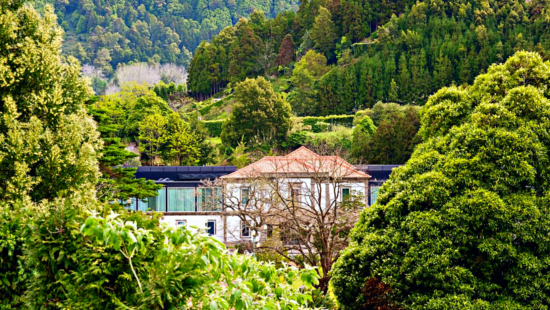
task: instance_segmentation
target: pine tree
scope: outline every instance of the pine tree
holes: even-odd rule
[[[411,79],[407,64],[407,60],[404,53],[402,53],[399,60],[399,74],[398,78],[399,82],[399,97],[401,100],[401,102],[410,103],[411,80]]]
[[[316,18],[312,28],[311,27],[310,36],[316,49],[317,49],[327,57],[327,59],[332,59],[333,55],[334,47],[334,43],[337,38],[337,36],[334,30],[335,26],[331,18],[331,13],[324,7],[319,7],[319,13]]]

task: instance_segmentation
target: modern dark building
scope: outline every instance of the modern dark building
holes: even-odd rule
[[[159,190],[159,196],[139,201],[134,201],[127,208],[137,210],[145,210],[149,209],[164,212],[176,214],[177,213],[208,212],[222,210],[204,210],[201,204],[203,196],[211,195],[212,189],[203,189],[199,187],[205,180],[212,181],[222,176],[236,171],[238,169],[234,166],[149,166],[145,167],[138,167],[135,177],[151,180],[158,184],[162,184],[163,188]]]

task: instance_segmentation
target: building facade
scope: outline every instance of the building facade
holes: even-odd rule
[[[338,156],[321,156],[303,147],[285,156],[267,156],[256,162],[241,169],[231,166],[179,167],[139,167],[135,178],[144,178],[163,185],[158,196],[146,200],[134,201],[128,205],[128,209],[145,211],[150,210],[164,213],[162,220],[179,226],[203,228],[210,234],[226,244],[232,244],[253,239],[250,221],[245,221],[237,212],[264,208],[278,204],[300,203],[304,208],[328,208],[343,201],[349,196],[357,197],[367,206],[373,204],[376,200],[379,187],[389,176],[395,166],[387,165],[375,165],[353,166]]]

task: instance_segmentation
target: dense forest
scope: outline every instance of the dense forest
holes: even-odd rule
[[[187,66],[191,58],[191,53],[201,40],[209,40],[222,29],[237,22],[240,17],[247,16],[257,9],[272,17],[281,12],[296,9],[298,1],[286,0],[275,1],[257,0],[148,0],[144,1],[132,0],[119,1],[109,0],[74,0],[64,1],[42,0],[38,4],[52,3],[61,25],[65,32],[64,52],[77,57],[83,63],[99,67],[108,77],[118,65],[133,62],[171,63]]]
[[[465,85],[472,82],[476,74],[483,72],[493,63],[503,61],[517,50],[534,50],[545,56],[545,52],[550,46],[546,1],[441,1],[431,0],[415,3],[411,1],[389,1],[312,0],[302,2],[297,14],[283,13],[270,20],[253,15],[250,20],[241,22],[232,28],[226,28],[209,43],[204,42],[196,49],[189,71],[189,90],[197,100],[209,97],[230,83],[236,83],[250,77],[265,75],[277,80],[279,84],[287,83],[283,90],[287,93],[294,112],[299,115],[315,115],[348,114],[359,109],[370,108],[378,101],[423,105],[429,96],[442,86],[453,85]],[[302,58],[310,48],[325,56],[329,69],[316,71],[319,62],[302,62]]]

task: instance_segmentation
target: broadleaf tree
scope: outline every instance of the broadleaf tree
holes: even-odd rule
[[[394,170],[388,182],[382,187],[376,204],[363,212],[352,233],[350,246],[343,252],[332,272],[332,286],[342,309],[370,309],[373,300],[387,308],[428,309],[541,309],[549,307],[550,237],[550,167],[549,163],[550,95],[547,86],[550,81],[550,63],[546,62],[536,53],[518,52],[504,63],[491,66],[487,72],[477,77],[474,84],[464,89],[455,87],[443,88],[430,98],[423,111],[421,133],[424,139],[405,166]]]

